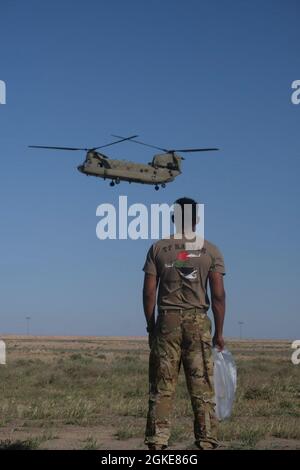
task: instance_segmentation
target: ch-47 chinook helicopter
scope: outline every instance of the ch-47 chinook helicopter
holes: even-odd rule
[[[81,172],[81,173],[111,180],[110,187],[123,181],[154,185],[157,191],[160,186],[164,188],[167,183],[174,181],[175,178],[181,174],[181,160],[185,159],[175,152],[185,153],[190,152],[215,151],[219,149],[215,148],[202,148],[174,149],[170,150],[145,143],[135,139],[137,135],[125,137],[113,135],[117,140],[102,146],[90,148],[58,147],[44,146],[28,146],[31,148],[76,151],[86,151],[86,157],[84,162],[76,168]],[[158,150],[164,153],[154,155],[152,162],[145,164],[136,163],[131,161],[111,159],[99,150],[125,141],[129,141]]]

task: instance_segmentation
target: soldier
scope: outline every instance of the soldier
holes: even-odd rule
[[[213,382],[212,344],[220,350],[224,348],[223,327],[225,312],[225,292],[222,278],[225,273],[224,261],[222,255],[216,246],[205,240],[202,246],[190,249],[190,234],[187,238],[188,225],[185,219],[184,212],[191,207],[191,220],[190,225],[195,238],[195,228],[198,222],[196,201],[188,198],[180,198],[175,203],[181,210],[181,224],[175,218],[175,225],[185,226],[176,235],[159,241],[151,246],[143,269],[145,273],[143,293],[143,301],[150,347],[149,368],[149,408],[146,427],[145,442],[149,449],[163,449],[167,447],[170,434],[170,417],[179,370],[182,362],[193,409],[195,444],[199,449],[212,449],[218,447]],[[208,280],[210,285],[211,301],[215,327],[213,339],[211,337],[211,322],[207,314],[210,304],[207,291]],[[158,308],[158,316],[155,322],[156,289],[158,288],[157,304]]]

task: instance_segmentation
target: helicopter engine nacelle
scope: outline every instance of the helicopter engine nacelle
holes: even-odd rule
[[[167,169],[180,171],[180,157],[172,153],[163,153],[165,154],[161,154],[155,155],[152,161],[152,166],[160,168],[165,168]]]

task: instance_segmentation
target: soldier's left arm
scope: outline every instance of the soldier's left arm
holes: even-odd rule
[[[158,279],[156,275],[145,273],[144,279],[143,294],[143,299],[144,313],[146,318],[147,324],[147,328],[148,332],[153,332],[155,325],[155,316],[156,294],[158,282]]]

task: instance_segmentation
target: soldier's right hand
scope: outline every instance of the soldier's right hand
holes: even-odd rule
[[[217,348],[220,352],[221,351],[224,349],[225,343],[224,339],[222,335],[217,335],[215,334],[212,341],[213,342],[213,346]]]

